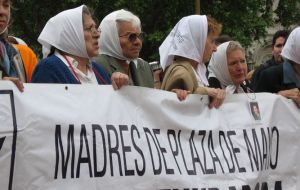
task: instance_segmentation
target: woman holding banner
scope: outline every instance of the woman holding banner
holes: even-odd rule
[[[215,37],[218,36],[221,30],[221,25],[211,18],[203,15],[193,15],[182,18],[176,25],[159,48],[160,60],[161,65],[165,72],[165,74],[162,85],[162,89],[176,92],[179,100],[185,99],[186,95],[189,93],[201,94],[210,96],[212,100],[210,103],[209,107],[213,107],[218,108],[222,103],[225,97],[225,91],[223,90],[208,87],[208,81],[206,77],[206,67],[204,63],[208,62],[212,54],[216,49],[214,41]]]
[[[82,6],[64,11],[53,17],[48,21],[40,35],[38,40],[43,46],[43,53],[45,58],[37,65],[32,78],[32,82],[37,83],[54,83],[77,84],[111,84],[110,78],[107,72],[102,67],[91,61],[91,58],[99,54],[99,47],[98,40],[100,36],[100,31],[97,30],[96,25],[88,8],[84,4]],[[114,81],[113,85],[121,86],[128,83],[128,76],[121,73],[116,73],[118,76],[118,80]]]

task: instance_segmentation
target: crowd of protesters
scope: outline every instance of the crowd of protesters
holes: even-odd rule
[[[300,106],[300,27],[296,27],[290,34],[286,31],[279,31],[274,34],[272,45],[273,58],[254,70],[248,78],[247,62],[244,49],[239,42],[233,40],[228,36],[220,36],[222,29],[222,25],[212,18],[204,15],[192,15],[184,17],[177,23],[159,47],[160,61],[153,66],[139,57],[143,41],[143,34],[140,19],[131,12],[123,9],[112,12],[103,19],[98,27],[95,22],[92,14],[88,7],[84,5],[64,11],[49,19],[39,36],[37,40],[42,46],[44,57],[38,62],[36,56],[26,43],[17,37],[9,36],[8,28],[11,18],[11,0],[0,0],[0,79],[13,81],[20,90],[24,90],[23,83],[29,82],[38,83],[84,84],[111,85],[116,90],[120,89],[125,85],[131,85],[152,88],[158,88],[176,93],[179,100],[183,101],[190,94],[197,94],[208,95],[210,99],[209,107],[219,108],[227,94],[242,93],[265,92],[276,93],[294,101],[299,108]]]

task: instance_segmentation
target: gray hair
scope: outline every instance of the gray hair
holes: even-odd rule
[[[141,22],[139,18],[131,12],[123,9],[122,9],[118,11],[116,17],[117,28],[119,29],[119,24],[117,23],[124,22],[128,22],[133,23],[131,24],[135,27],[141,28]]]
[[[226,50],[226,53],[227,55],[234,51],[239,50],[241,50],[245,55],[245,51],[244,49],[238,41],[230,41]]]
[[[86,15],[92,15],[90,10],[85,4],[82,9],[83,16]]]

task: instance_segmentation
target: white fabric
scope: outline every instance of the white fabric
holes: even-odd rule
[[[127,60],[131,61],[131,60],[124,56],[122,50],[120,43],[117,25],[116,20],[121,19],[122,19],[123,14],[127,11],[122,9],[121,10],[115,11],[106,16],[101,22],[99,28],[100,31],[101,29],[101,35],[99,40],[100,48],[100,54],[103,54],[108,55],[121,60]]]
[[[39,37],[38,36],[38,41],[43,47],[43,54],[44,56],[48,53],[44,53],[50,50],[51,46],[53,46],[58,49],[69,54],[85,58],[89,58],[86,48],[85,39],[84,40],[83,21],[82,17],[83,15],[82,10],[84,5],[73,9],[66,10],[58,14],[50,19],[46,24]]]
[[[66,55],[66,57],[69,61],[73,68],[79,78],[81,84],[98,84],[98,82],[95,74],[93,70],[92,69],[92,64],[88,64],[87,74],[84,73],[76,67],[78,67],[78,62],[74,59],[71,57]],[[76,75],[73,72],[66,59],[57,51],[56,50],[55,54],[59,59],[65,63],[65,64],[69,69],[76,79]]]
[[[300,27],[297,27],[291,32],[285,44],[281,54],[284,57],[295,62],[295,63],[300,64]]]
[[[26,42],[22,39],[14,36],[9,36],[13,38],[18,42],[16,43],[23,45],[28,46]]]
[[[207,33],[208,27],[207,20],[206,16],[202,15],[193,15],[184,17],[178,22],[164,41],[159,48],[160,59],[160,63],[164,71],[166,67],[173,63],[174,56],[179,56],[191,59],[199,63],[197,70],[198,77],[199,77],[203,84],[208,84],[207,79],[205,73],[206,69],[204,70],[205,65],[202,61],[207,37]]]
[[[207,37],[207,31],[208,29],[206,16],[200,15],[193,15],[191,16],[183,17],[175,26],[159,48],[160,59],[160,63],[163,69],[164,69],[173,62],[174,55],[180,56],[191,59],[199,63],[202,63],[203,54]]]
[[[229,42],[224,42],[226,43],[223,43],[217,47],[217,51],[212,54],[208,67],[209,74],[208,78],[213,77],[217,78],[220,82],[223,89],[224,88],[229,85],[232,85],[233,83],[230,74],[228,70],[227,56],[226,51],[229,44]]]
[[[228,85],[225,89],[225,90],[227,94],[242,93],[246,93],[244,91],[240,85],[237,87],[234,85]]]
[[[116,190],[191,189],[220,190],[241,189],[300,190],[300,166],[299,162],[300,152],[300,126],[300,111],[292,101],[278,95],[266,93],[257,93],[255,100],[259,106],[262,120],[256,121],[250,111],[249,98],[245,95],[228,95],[219,109],[208,109],[208,96],[189,95],[185,101],[180,102],[174,93],[155,89],[127,86],[116,92],[108,85],[24,84],[26,92],[21,93],[12,82],[0,81],[0,142],[4,142],[0,149],[0,190]],[[282,188],[274,187],[275,181],[281,181]],[[11,178],[12,189],[7,187]],[[257,183],[259,188],[255,188]]]
[[[207,69],[205,64],[199,64],[197,65],[196,76],[199,86],[207,86],[209,85],[208,80],[206,76]]]

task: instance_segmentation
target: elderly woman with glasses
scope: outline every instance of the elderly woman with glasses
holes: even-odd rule
[[[48,57],[44,59],[37,65],[32,78],[32,82],[37,83],[52,83],[75,84],[111,84],[110,78],[107,72],[103,68],[92,61],[92,57],[97,56],[99,52],[98,38],[100,37],[100,32],[97,30],[96,25],[88,8],[84,4],[82,6],[64,11],[53,17],[48,21],[40,35],[38,41],[43,45],[44,55]],[[116,85],[114,81],[112,85]],[[119,83],[118,86],[122,86]]]
[[[141,30],[141,24],[140,20],[137,16],[130,12],[122,9],[113,12],[106,16],[102,21],[99,27],[101,31],[100,46],[101,48],[100,55],[97,57],[96,62],[103,66],[110,75],[116,72],[121,72],[129,76],[129,85],[148,87],[153,88],[154,86],[154,80],[152,71],[150,65],[146,61],[142,60],[139,56],[142,46],[143,34]]]

